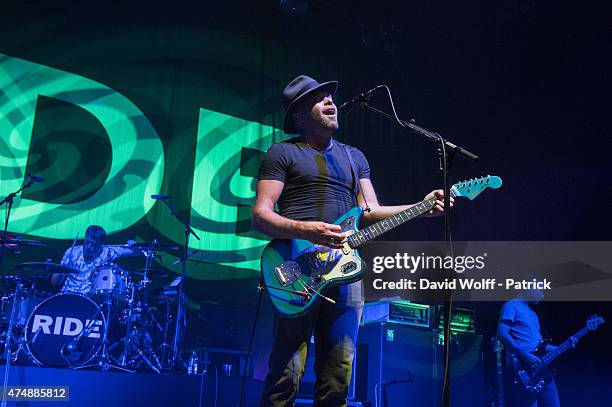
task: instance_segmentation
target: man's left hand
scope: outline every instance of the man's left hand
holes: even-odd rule
[[[435,197],[436,201],[434,207],[424,216],[432,217],[441,216],[444,212],[444,192],[441,188],[433,191],[426,195],[424,199],[427,200]],[[450,207],[452,208],[454,204],[454,199],[451,195],[450,200]]]

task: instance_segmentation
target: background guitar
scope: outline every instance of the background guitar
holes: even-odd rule
[[[546,379],[550,377],[554,374],[548,367],[557,357],[574,347],[572,343],[572,338],[575,338],[575,342],[584,336],[587,332],[596,330],[600,325],[604,323],[604,319],[596,314],[588,318],[584,327],[571,337],[566,340],[554,350],[544,355],[544,350],[550,341],[547,339],[540,342],[534,351],[530,352],[537,356],[541,356],[541,362],[532,368],[528,366],[518,357],[513,355],[511,359],[511,364],[515,374],[515,383],[521,384],[528,390],[534,392],[540,392],[543,388]]]

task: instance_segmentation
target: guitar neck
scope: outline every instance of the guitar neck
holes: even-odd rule
[[[563,353],[572,348],[571,342],[569,338],[561,344],[553,351],[545,355],[541,360],[542,362],[542,366],[546,366],[554,360]],[[584,336],[589,330],[588,327],[585,326],[574,335],[577,340]]]
[[[355,248],[370,241],[408,221],[409,221],[431,210],[435,204],[437,198],[429,198],[431,199],[424,200],[413,206],[395,215],[390,216],[367,227],[354,233],[348,237],[348,243],[350,247]],[[451,189],[451,196],[455,197],[455,192]]]
[[[495,348],[496,356],[496,368],[497,390],[497,403],[496,407],[504,407],[505,405],[504,389],[503,376],[502,348],[503,348],[501,343],[498,338],[496,341],[496,350]]]
[[[399,213],[386,218],[352,234],[348,239],[348,243],[351,248],[355,248],[412,219],[426,213],[435,206],[436,197],[424,200],[413,206]],[[473,200],[488,188],[498,189],[502,183],[501,179],[496,176],[487,176],[479,178],[467,180],[454,184],[450,189],[450,196],[454,198],[459,196],[468,198]]]

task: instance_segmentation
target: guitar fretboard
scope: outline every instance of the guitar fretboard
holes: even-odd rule
[[[359,231],[354,233],[348,237],[348,243],[351,248],[355,248],[410,220],[415,218],[431,210],[435,204],[437,198],[430,198],[419,203],[397,214],[384,219],[373,224]],[[451,197],[455,197],[455,192],[451,188]]]
[[[553,351],[545,355],[541,360],[541,366],[543,367],[549,364],[560,355],[571,348],[571,343],[569,338],[561,344]],[[589,330],[589,328],[585,326],[574,335],[577,340],[584,336]]]

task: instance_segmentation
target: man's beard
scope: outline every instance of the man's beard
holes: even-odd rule
[[[336,130],[340,127],[339,126],[337,118],[334,120],[329,119],[323,115],[316,118],[316,123],[321,127],[327,130]]]

